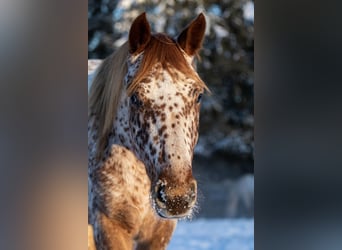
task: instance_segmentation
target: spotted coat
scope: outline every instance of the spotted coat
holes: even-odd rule
[[[149,26],[144,14],[136,19],[132,25],[129,39],[130,51],[127,55],[127,71],[123,79],[123,90],[118,97],[117,111],[107,135],[103,154],[98,154],[101,133],[99,117],[90,113],[88,124],[88,223],[92,225],[96,249],[132,249],[135,245],[136,249],[165,249],[170,239],[178,218],[192,215],[196,202],[197,184],[192,175],[192,167],[193,151],[198,139],[198,132],[200,100],[205,87],[198,82],[199,78],[192,64],[194,56],[201,45],[205,27],[204,15],[201,15],[183,31],[176,42],[164,35],[146,36]],[[139,81],[135,88],[130,92],[126,90],[133,86],[147,57],[148,46],[153,43],[159,46],[168,46],[180,55],[186,70],[179,70],[172,59],[173,53],[167,55],[164,60],[156,60]],[[198,30],[201,34],[194,40],[187,41],[187,34]],[[89,66],[92,70],[98,62],[90,62]],[[136,32],[140,37],[136,38]],[[191,75],[187,74],[191,70]]]

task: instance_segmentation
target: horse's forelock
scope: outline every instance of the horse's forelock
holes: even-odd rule
[[[193,78],[198,85],[208,91],[210,91],[191,65],[186,59],[185,54],[177,43],[167,35],[160,33],[153,35],[148,43],[144,49],[143,56],[139,69],[134,78],[128,87],[127,92],[129,96],[136,91],[139,86],[140,82],[148,75],[153,67],[159,62],[163,70],[167,70],[171,77],[174,77],[174,70],[178,71],[182,73],[190,78]]]

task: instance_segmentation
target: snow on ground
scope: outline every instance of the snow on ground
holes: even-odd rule
[[[168,250],[200,250],[204,249],[209,250],[250,250],[254,249],[254,219],[197,219],[199,220],[187,221],[180,221],[172,238]]]

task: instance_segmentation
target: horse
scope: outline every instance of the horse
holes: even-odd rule
[[[196,209],[197,191],[197,183],[192,174],[192,164],[194,148],[198,140],[199,112],[202,95],[209,90],[196,71],[194,61],[202,47],[206,25],[205,17],[201,12],[175,39],[163,33],[152,34],[151,29],[146,17],[146,13],[142,13],[133,22],[130,28],[128,40],[111,55],[104,60],[97,69],[89,91],[88,108],[88,235],[90,231],[90,249],[166,249],[175,229],[178,218],[190,218]]]

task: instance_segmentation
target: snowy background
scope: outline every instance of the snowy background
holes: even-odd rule
[[[167,250],[244,250],[249,250],[254,249],[254,219],[200,219],[190,222],[180,221],[169,246]]]

